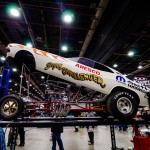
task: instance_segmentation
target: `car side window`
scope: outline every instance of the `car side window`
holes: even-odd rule
[[[75,62],[78,62],[79,57],[75,57],[71,58],[67,58]]]
[[[99,70],[107,72],[114,73],[112,70],[105,66],[96,62],[95,63],[94,68]]]
[[[89,59],[87,59],[83,57],[81,57],[80,59],[79,57],[78,63],[80,63],[87,66],[94,68],[94,66],[95,62]]]

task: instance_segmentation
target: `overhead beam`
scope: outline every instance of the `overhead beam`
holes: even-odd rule
[[[127,75],[135,75],[140,73],[148,69],[150,69],[150,63],[146,65],[142,68],[130,73],[130,74]]]
[[[21,1],[22,0],[18,0],[18,2],[20,6],[23,17],[27,26],[28,31],[31,39],[32,41],[33,46],[36,47],[35,39],[30,25],[28,21],[24,12],[23,7]]]
[[[91,40],[93,36],[97,26],[100,20],[107,5],[109,1],[110,0],[100,0],[100,2],[95,15],[89,30],[86,36],[85,40],[81,49],[81,51],[79,55],[81,58],[83,56]]]

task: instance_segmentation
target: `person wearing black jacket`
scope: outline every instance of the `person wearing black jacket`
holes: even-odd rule
[[[52,136],[52,150],[56,150],[56,140],[59,146],[59,149],[62,150],[64,150],[63,144],[61,138],[61,133],[63,133],[63,126],[55,126],[51,128]]]
[[[25,142],[25,134],[24,127],[19,127],[18,129],[18,133],[20,137],[20,144],[17,146],[24,146]]]

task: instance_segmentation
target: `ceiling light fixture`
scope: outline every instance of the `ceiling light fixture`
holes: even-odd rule
[[[64,44],[61,48],[62,51],[66,52],[68,49],[69,48],[65,45]]]
[[[11,7],[13,8],[9,8],[9,14],[12,16],[17,18],[20,17],[20,9],[17,7]]]
[[[74,13],[73,12],[69,10],[66,10],[62,12],[62,21],[67,24],[69,24],[73,22],[74,20]]]
[[[7,60],[6,59],[3,55],[0,59],[3,61]]]
[[[140,65],[139,64],[138,69],[142,69],[144,67]]]
[[[133,55],[134,57],[134,52],[133,51],[129,51],[128,54],[128,56],[132,57]]]
[[[41,79],[44,79],[46,77],[42,76],[41,75]]]
[[[28,48],[32,48],[33,47],[32,43],[28,42],[30,43],[26,43],[26,45]]]
[[[64,18],[64,22],[69,23],[73,22],[72,21],[72,16],[70,15],[65,15]]]
[[[116,64],[114,64],[113,67],[116,68],[119,66]]]
[[[13,73],[14,72],[17,72],[17,69],[16,68],[12,68]]]

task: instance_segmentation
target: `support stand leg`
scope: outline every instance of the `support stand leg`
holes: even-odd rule
[[[17,128],[15,127],[13,127],[12,132],[12,136],[10,146],[10,150],[15,150],[16,143],[17,135]]]
[[[115,133],[114,129],[114,125],[110,125],[110,130],[111,136],[112,150],[117,150],[116,146]]]

